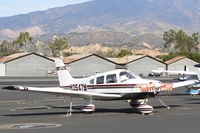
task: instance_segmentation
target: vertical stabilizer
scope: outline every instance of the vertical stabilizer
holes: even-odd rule
[[[197,70],[197,76],[199,81],[200,79],[200,64],[199,64],[195,65],[195,66]]]
[[[63,59],[55,59],[56,68],[58,76],[60,86],[68,86],[73,83],[74,78],[73,80],[73,78],[67,69],[65,65],[62,60]]]

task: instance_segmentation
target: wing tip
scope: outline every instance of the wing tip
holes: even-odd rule
[[[6,86],[1,89],[5,90],[19,90],[19,87],[17,86]]]

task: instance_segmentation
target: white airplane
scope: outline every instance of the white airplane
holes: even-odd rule
[[[173,88],[185,86],[193,84],[200,81],[196,80],[191,80],[182,82],[174,83],[161,83],[160,81],[154,80],[143,79],[130,71],[124,69],[111,71],[94,75],[86,78],[81,78],[77,79],[73,78],[67,69],[65,65],[61,59],[56,59],[55,61],[60,87],[48,87],[44,88],[28,87],[23,87],[19,86],[11,88],[8,87],[3,89],[13,90],[32,91],[50,93],[58,95],[62,95],[71,97],[79,97],[84,98],[85,103],[81,105],[81,110],[85,112],[91,112],[95,111],[95,106],[92,101],[95,100],[128,100],[131,106],[138,111],[143,114],[148,114],[153,112],[154,108],[147,104],[147,98],[155,97],[155,95],[162,91],[171,91]],[[70,106],[69,114],[71,114],[72,108],[72,103],[71,101]]]
[[[200,81],[200,64],[196,64],[198,65],[195,65],[196,69],[196,71],[178,71],[162,70],[152,70],[152,72],[161,73],[169,73],[183,75],[177,79],[181,80],[179,81],[185,81],[189,79],[191,79],[191,75],[193,75],[197,76],[197,77]],[[197,95],[199,93],[200,89],[200,83],[196,83],[196,84],[189,86],[187,91],[185,92],[187,92],[191,95]]]

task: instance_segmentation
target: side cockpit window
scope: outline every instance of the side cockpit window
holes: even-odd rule
[[[107,75],[106,78],[106,83],[117,83],[117,78],[116,74],[109,74],[111,75]]]
[[[101,77],[97,77],[96,82],[96,84],[104,84],[104,76],[99,76]]]
[[[136,76],[132,73],[128,71],[127,71],[120,72],[120,73],[119,77],[120,75],[120,80],[121,82],[125,81],[129,79],[134,79],[135,77]]]

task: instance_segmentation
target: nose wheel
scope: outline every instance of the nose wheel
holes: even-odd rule
[[[145,99],[140,99],[134,100],[134,99],[130,101],[130,106],[131,106],[140,113],[144,115],[146,115],[153,114],[154,110],[155,109],[151,106],[147,104],[147,101],[149,100]]]

